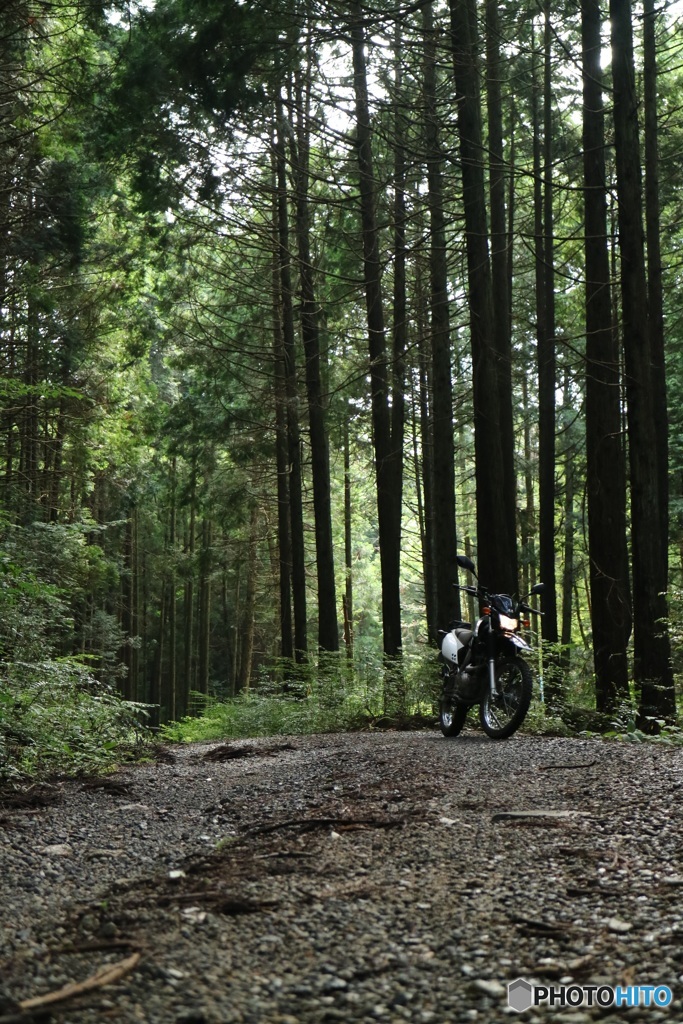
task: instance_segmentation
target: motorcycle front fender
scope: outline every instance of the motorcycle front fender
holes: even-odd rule
[[[520,636],[516,634],[510,634],[507,638],[514,647],[520,650],[528,652],[532,652],[532,649],[528,643]]]

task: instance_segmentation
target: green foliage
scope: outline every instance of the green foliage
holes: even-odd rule
[[[357,658],[353,669],[347,664],[344,653],[326,656],[318,666],[296,666],[296,680],[278,681],[264,674],[255,687],[228,701],[221,701],[198,694],[193,694],[195,714],[165,727],[162,732],[166,740],[187,742],[233,737],[304,734],[370,728],[379,724],[399,726],[408,724],[413,720],[426,721],[435,720],[434,709],[438,695],[439,677],[435,651],[422,648],[410,652],[401,671],[385,667],[369,645],[367,650]]]
[[[146,713],[142,705],[123,701],[113,688],[121,672],[120,651],[124,637],[114,617],[98,604],[118,582],[118,571],[93,538],[106,532],[90,523],[66,524],[37,524],[23,528],[4,524],[0,557],[0,780],[24,775],[41,776],[56,772],[72,773],[103,768],[120,756],[120,745],[137,741],[144,732],[143,721]]]
[[[24,776],[43,777],[56,773],[75,774],[106,769],[120,759],[123,745],[130,749],[147,735],[143,722],[147,712],[143,705],[125,701],[108,688],[99,683],[81,666],[69,658],[62,661],[5,664],[0,669],[0,781]]]

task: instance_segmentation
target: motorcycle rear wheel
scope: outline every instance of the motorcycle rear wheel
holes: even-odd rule
[[[528,711],[532,695],[532,673],[527,663],[522,658],[512,657],[501,660],[496,666],[496,684],[497,694],[493,698],[488,687],[480,706],[480,722],[485,733],[492,739],[507,739],[521,726]]]
[[[455,737],[459,735],[465,723],[469,707],[454,701],[452,697],[442,695],[440,700],[439,715],[439,725],[442,733],[445,737],[450,738]]]

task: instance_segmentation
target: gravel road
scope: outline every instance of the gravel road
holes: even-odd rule
[[[323,735],[172,748],[174,761],[125,768],[102,789],[90,782],[62,782],[47,789],[47,806],[0,809],[0,1022],[35,1019],[18,1013],[16,1004],[91,978],[109,965],[112,983],[84,989],[48,1006],[56,1023],[83,1024],[108,1021],[159,1024],[319,1024],[336,1021],[442,1024],[510,1022],[683,1021],[683,848],[681,844],[683,752],[669,747],[521,736],[497,744],[472,731],[450,742],[436,732]],[[666,985],[674,992],[668,1008],[534,1007],[518,1015],[508,1005],[507,984],[520,977],[536,985]]]

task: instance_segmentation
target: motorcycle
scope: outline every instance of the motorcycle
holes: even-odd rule
[[[477,586],[454,586],[480,601],[480,617],[475,625],[462,621],[452,622],[448,630],[439,630],[440,657],[442,661],[443,687],[440,699],[439,724],[444,737],[455,737],[461,732],[470,708],[478,704],[481,725],[485,733],[493,739],[507,739],[521,726],[528,711],[532,695],[532,671],[521,654],[533,650],[518,632],[521,624],[528,626],[530,622],[521,620],[522,614],[544,614],[540,610],[530,607],[523,598],[516,602],[508,594],[495,594],[479,584],[474,564],[467,556],[458,555],[457,564],[472,574],[477,581]],[[542,582],[531,588],[531,595],[541,595],[546,588]]]

